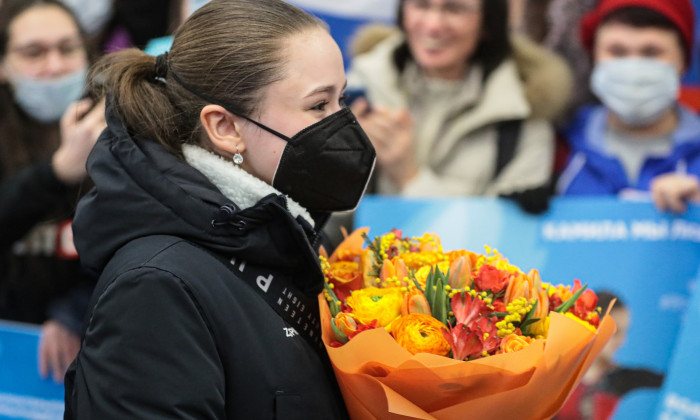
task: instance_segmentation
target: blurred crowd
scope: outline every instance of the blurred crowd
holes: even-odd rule
[[[515,201],[525,212],[543,213],[552,195],[604,195],[651,200],[660,211],[684,212],[688,203],[700,200],[700,98],[694,64],[697,57],[695,5],[689,0],[397,0],[395,24],[372,22],[359,28],[349,45],[346,101],[377,150],[377,166],[366,193],[409,197],[496,196]],[[78,200],[91,186],[85,168],[87,156],[105,125],[105,98],[87,96],[86,81],[91,64],[102,55],[130,47],[158,53],[168,48],[169,37],[183,20],[208,1],[187,0],[0,0],[0,318],[43,325],[39,363],[41,372],[59,381],[78,350],[80,331],[96,274],[82,269],[72,241],[71,220]],[[340,226],[352,227],[352,213],[334,217],[325,229],[332,244]]]

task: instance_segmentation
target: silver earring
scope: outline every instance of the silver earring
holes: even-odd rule
[[[233,157],[233,160],[234,164],[239,165],[243,163],[244,159],[242,155],[238,150],[239,150],[237,145],[236,148],[236,152]]]

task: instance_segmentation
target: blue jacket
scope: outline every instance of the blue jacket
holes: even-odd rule
[[[628,189],[647,191],[653,178],[664,173],[679,172],[700,176],[700,117],[682,106],[678,107],[680,117],[678,126],[673,135],[673,147],[671,153],[663,158],[647,158],[643,164],[636,183],[630,183],[622,163],[618,159],[607,154],[604,143],[607,126],[607,112],[606,107],[600,106],[583,107],[565,133],[571,147],[571,153],[565,169],[560,176],[557,187],[557,193],[564,195],[606,195],[617,194],[623,190]]]

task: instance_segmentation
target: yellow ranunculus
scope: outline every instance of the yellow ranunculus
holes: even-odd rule
[[[445,327],[441,322],[429,315],[418,313],[414,313],[405,316],[396,321],[392,326],[392,333],[398,344],[413,354],[422,353],[430,353],[443,356],[449,355],[450,347],[441,330]]]
[[[377,322],[377,327],[385,327],[400,315],[403,298],[403,294],[400,287],[379,288],[373,287],[367,287],[353,292],[347,299],[346,303],[350,307],[355,318],[363,324],[367,324],[376,318]]]
[[[408,252],[401,254],[401,258],[409,269],[417,270],[425,266],[431,266],[443,261],[447,261],[448,257],[444,254],[436,251],[422,251],[420,252]],[[449,266],[449,260],[448,262],[448,268]]]

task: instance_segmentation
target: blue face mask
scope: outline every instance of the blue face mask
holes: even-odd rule
[[[678,96],[680,82],[677,70],[674,66],[656,59],[630,57],[607,60],[596,65],[591,77],[591,87],[593,92],[603,103],[610,110],[624,123],[631,126],[643,126],[655,123],[673,106]]]
[[[8,79],[14,95],[15,102],[23,111],[37,121],[44,123],[49,123],[58,121],[71,103],[79,100],[86,84],[87,74],[87,67],[72,73],[58,78],[50,79],[28,78],[8,73]]]

